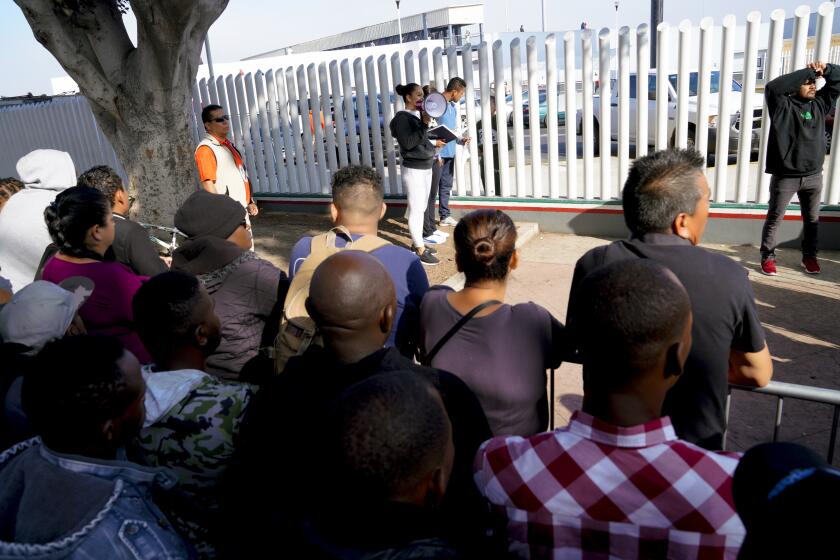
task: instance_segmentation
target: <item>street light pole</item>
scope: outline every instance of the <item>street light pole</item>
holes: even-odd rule
[[[401,27],[400,8],[400,4],[401,0],[395,0],[397,11],[398,34],[398,42],[400,46],[400,52],[402,49],[402,34]]]
[[[656,68],[657,38],[657,25],[663,21],[663,0],[651,0],[651,13],[650,36],[650,68]]]
[[[542,32],[545,33],[546,31],[546,0],[542,0],[541,3],[541,14],[542,28]]]
[[[618,54],[619,22],[619,18],[618,14],[619,6],[619,0],[614,0],[615,16],[615,26],[612,34],[616,40],[616,47],[614,60],[615,60],[616,79],[617,77]]]

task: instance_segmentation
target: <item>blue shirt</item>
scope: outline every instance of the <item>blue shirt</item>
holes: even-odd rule
[[[445,112],[437,121],[439,125],[445,125],[454,132],[458,132],[457,114],[456,105],[453,101],[449,101]],[[446,144],[443,148],[441,148],[438,155],[442,158],[455,158],[457,140],[452,140]]]
[[[429,287],[428,278],[418,257],[415,253],[404,248],[393,245],[387,245],[371,252],[372,255],[379,259],[388,271],[395,286],[397,301],[397,308],[393,326],[385,346],[400,346],[397,341],[402,343],[416,331],[419,324],[419,309],[422,299]],[[291,252],[288,277],[291,283],[296,272],[311,251],[311,236],[305,236],[296,243]],[[341,247],[346,245],[345,238],[336,237],[336,246]],[[362,235],[351,234],[354,241]]]

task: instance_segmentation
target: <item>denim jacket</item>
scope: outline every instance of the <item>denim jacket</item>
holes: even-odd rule
[[[174,486],[175,478],[165,470],[147,468],[125,461],[108,461],[54,453],[35,438],[11,447],[0,455],[0,559],[36,558],[42,560],[65,558],[76,560],[103,559],[128,560],[165,559],[169,560],[193,558],[192,549],[177,534],[152,500],[152,491],[156,487],[166,490]]]

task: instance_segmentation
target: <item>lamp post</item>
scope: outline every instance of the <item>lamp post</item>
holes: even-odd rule
[[[618,14],[619,6],[619,0],[614,0],[613,4],[615,9],[615,23],[614,28],[612,32],[612,36],[616,38],[616,48],[615,52],[616,54],[614,58],[616,67],[616,79],[617,77],[618,52],[619,22],[619,18]]]
[[[542,32],[545,33],[546,31],[546,0],[542,0],[541,3],[541,14]]]
[[[402,34],[401,27],[400,8],[400,4],[401,0],[395,0],[397,11],[398,36],[398,42],[400,46],[400,52],[402,49]]]

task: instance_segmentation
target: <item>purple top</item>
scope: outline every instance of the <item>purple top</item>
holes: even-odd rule
[[[546,396],[546,370],[559,367],[564,327],[543,307],[530,302],[516,305],[504,304],[488,315],[472,318],[444,345],[432,360],[431,367],[448,371],[460,377],[479,399],[494,435],[532,435],[546,428],[546,410],[540,411],[538,407]],[[424,353],[430,350],[462,316],[448,301],[447,296],[453,290],[443,286],[434,286],[426,293],[420,308],[422,336],[421,342]]]
[[[79,312],[88,333],[113,336],[119,339],[137,358],[141,364],[151,362],[151,358],[133,328],[132,298],[146,277],[136,275],[125,265],[114,262],[73,263],[54,257],[47,262],[43,272],[43,279],[57,284],[70,277],[81,276],[91,279],[95,286],[92,294],[81,307]]]

